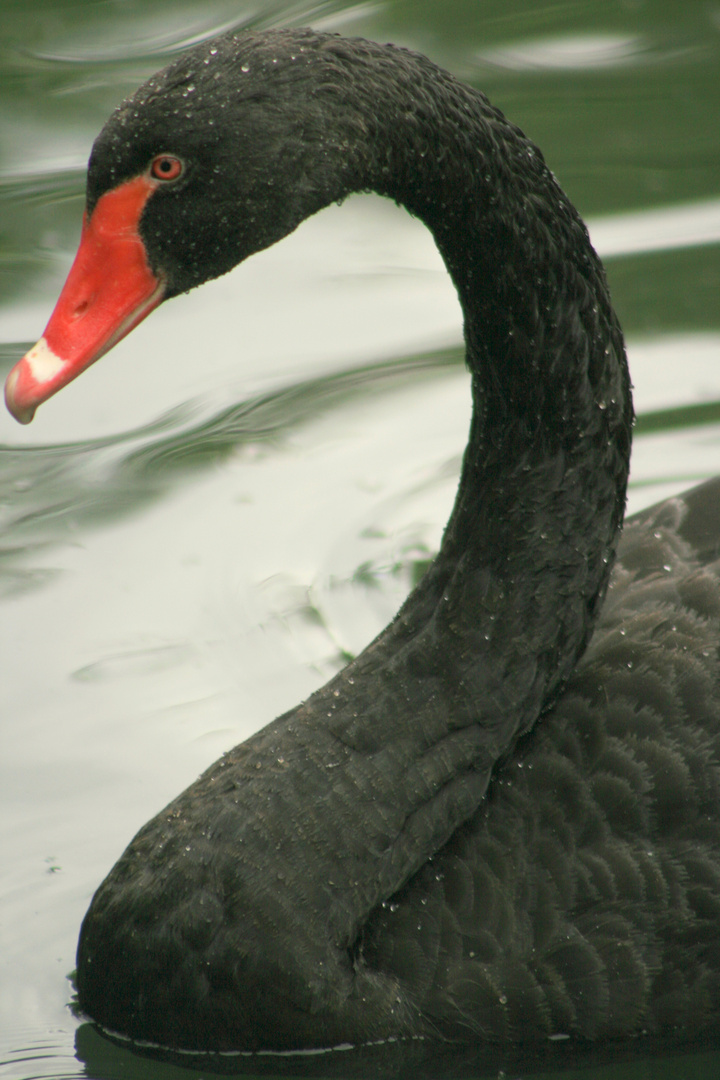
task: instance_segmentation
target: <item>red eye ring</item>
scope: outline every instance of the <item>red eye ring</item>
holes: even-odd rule
[[[184,170],[184,164],[179,158],[171,154],[160,154],[153,159],[150,166],[150,175],[155,179],[166,182],[178,179],[182,174]]]

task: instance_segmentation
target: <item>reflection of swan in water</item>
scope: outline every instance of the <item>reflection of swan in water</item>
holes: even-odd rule
[[[430,227],[462,300],[475,406],[458,495],[437,559],[390,626],[330,684],[222,758],[140,832],[98,891],[83,925],[78,956],[78,1000],[89,1015],[116,1032],[177,1047],[210,1049],[314,1046],[415,1034],[498,1040],[539,1039],[558,1032],[593,1037],[708,1028],[720,1014],[720,879],[717,483],[648,511],[629,524],[598,628],[580,663],[603,602],[622,522],[632,414],[622,337],[609,301],[604,273],[580,221],[533,145],[479,94],[411,52],[306,31],[222,36],[189,52],[118,108],[95,144],[88,175],[88,215],[78,257],[45,337],[8,378],[9,407],[22,420],[163,300],[218,274],[288,233],[309,214],[355,190],[373,189],[402,203]]]

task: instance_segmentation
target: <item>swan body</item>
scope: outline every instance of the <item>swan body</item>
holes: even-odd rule
[[[622,335],[587,230],[531,142],[480,94],[414,52],[308,31],[231,33],[198,46],[149,81],[117,109],[95,143],[88,170],[87,211],[79,254],[45,336],[7,379],[7,405],[22,421],[161,302],[223,272],[291,231],[308,215],[356,190],[374,190],[404,205],[431,229],[462,301],[474,410],[456,502],[435,562],[389,628],[314,696],[225,755],[138,833],[94,897],[80,933],[77,976],[79,1007],[102,1026],[136,1040],[189,1050],[283,1050],[415,1036],[476,1042],[542,1040],[561,1033],[594,1040],[648,1033],[690,1037],[717,1027],[720,1016],[720,505],[716,481],[629,520],[620,543],[633,411]]]

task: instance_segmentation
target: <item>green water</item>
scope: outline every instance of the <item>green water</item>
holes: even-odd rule
[[[470,412],[458,304],[430,239],[418,224],[381,199],[361,197],[330,209],[226,278],[164,306],[99,364],[42,409],[29,429],[0,416],[0,719],[3,747],[0,757],[0,1071],[9,1077],[169,1077],[189,1074],[110,1047],[68,1010],[77,931],[92,892],[136,829],[223,751],[308,694],[387,623],[437,543],[452,500]],[[631,510],[720,471],[720,7],[704,2],[463,0],[352,3],[172,2],[166,0],[0,0],[0,364],[4,373],[41,333],[75,251],[82,211],[84,165],[93,139],[113,105],[184,46],[229,26],[314,25],[417,47],[483,90],[534,138],[592,228],[627,335],[639,417],[633,462]],[[716,1077],[720,1060],[713,1052],[614,1061],[599,1047],[600,1062],[564,1067],[559,1074],[606,1080]],[[379,1062],[335,1057],[305,1064],[316,1075],[376,1076]],[[474,1066],[448,1057],[427,1075],[472,1076]],[[395,1055],[395,1075],[423,1075],[409,1050]],[[511,1077],[536,1075],[532,1067],[500,1062],[487,1067]],[[556,1076],[562,1054],[542,1074]]]

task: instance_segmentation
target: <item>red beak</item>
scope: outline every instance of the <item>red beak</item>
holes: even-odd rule
[[[101,195],[90,218],[84,217],[80,246],[64,287],[42,338],[13,368],[6,380],[5,396],[8,409],[19,422],[26,424],[32,420],[37,407],[103,355],[150,313],[163,300],[165,281],[151,270],[138,229],[141,213],[158,183],[143,174]]]

